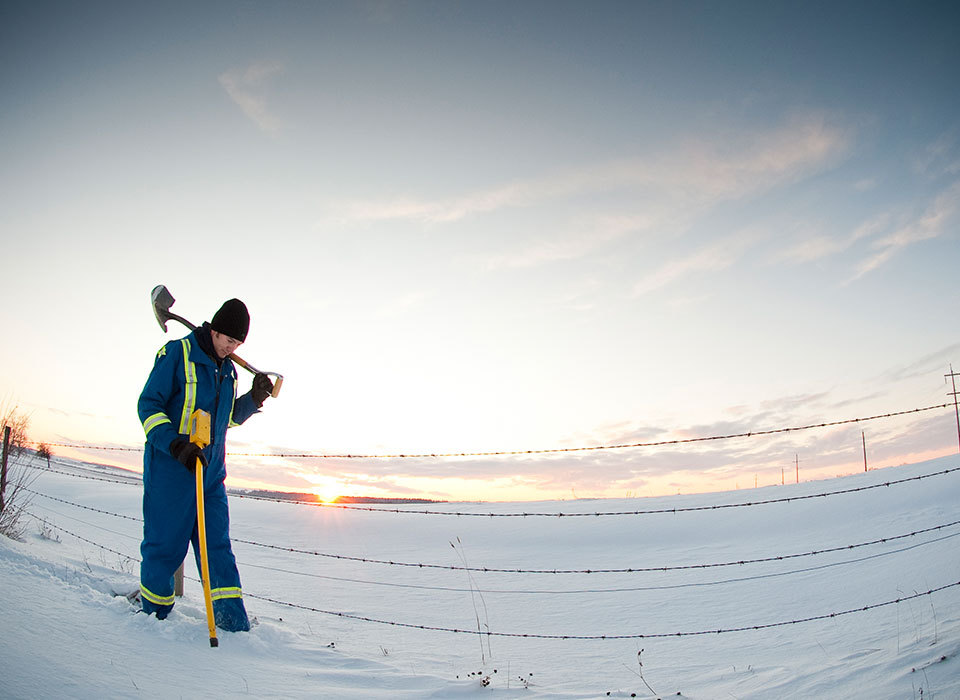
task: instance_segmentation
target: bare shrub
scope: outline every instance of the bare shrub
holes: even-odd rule
[[[26,491],[40,473],[30,470],[28,462],[36,456],[27,449],[28,442],[27,429],[30,419],[16,407],[3,404],[0,408],[0,441],[7,426],[10,430],[5,477],[0,502],[0,534],[16,540],[21,540],[26,529],[26,509],[30,501],[30,494]]]
[[[48,468],[50,465],[50,461],[52,456],[52,452],[50,447],[46,443],[42,442],[37,445],[36,452],[37,457],[46,461]]]

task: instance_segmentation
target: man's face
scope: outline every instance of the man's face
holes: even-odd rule
[[[211,335],[214,348],[219,359],[224,359],[236,350],[243,342],[231,337],[211,330]]]

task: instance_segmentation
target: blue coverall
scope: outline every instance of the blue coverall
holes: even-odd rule
[[[164,619],[174,605],[174,574],[184,559],[191,541],[200,571],[196,499],[196,477],[169,453],[170,443],[180,436],[189,440],[189,418],[196,408],[211,414],[211,443],[202,451],[208,462],[203,475],[207,549],[215,623],[226,631],[248,631],[249,622],[242,598],[241,584],[229,537],[229,517],[225,485],[225,441],[227,428],[242,423],[259,411],[250,392],[237,398],[237,373],[229,358],[219,364],[200,347],[197,333],[210,333],[207,324],[184,338],[168,342],[159,351],[138,403],[138,413],[145,432],[143,513],[144,519],[140,588],[143,611]]]

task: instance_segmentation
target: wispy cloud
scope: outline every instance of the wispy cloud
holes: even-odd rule
[[[885,383],[891,383],[925,377],[935,376],[939,372],[948,366],[949,362],[960,353],[960,343],[956,343],[929,354],[908,365],[895,367],[880,375],[879,380]]]
[[[844,252],[848,250],[861,240],[874,237],[888,228],[891,217],[889,213],[882,213],[869,219],[848,234],[839,236],[832,236],[821,234],[814,234],[804,238],[790,247],[773,255],[773,261],[799,264],[812,262],[827,258]]]
[[[850,133],[828,123],[823,114],[796,115],[780,127],[764,132],[752,132],[686,148],[683,160],[667,174],[674,179],[674,185],[681,187],[696,187],[701,196],[719,200],[733,199],[763,191],[775,186],[802,178],[831,164],[847,152],[850,144]]]
[[[264,92],[271,78],[283,71],[283,65],[277,62],[262,62],[253,64],[244,70],[230,70],[220,75],[218,80],[229,96],[240,108],[246,116],[250,119],[264,132],[273,134],[281,129],[280,119],[268,109]]]
[[[852,185],[854,189],[859,192],[865,192],[873,190],[878,186],[878,179],[875,177],[870,177],[859,180]]]
[[[532,179],[517,181],[451,198],[435,199],[400,197],[387,200],[353,202],[342,208],[341,218],[348,221],[415,220],[430,224],[452,223],[473,216],[513,207],[533,206],[559,198],[620,191],[627,191],[647,201],[668,201],[676,209],[698,207],[753,194],[820,169],[846,151],[849,141],[848,133],[831,125],[820,115],[805,115],[767,132],[724,136],[715,140],[691,142],[654,157],[614,160],[573,168]]]
[[[653,292],[697,272],[717,271],[729,268],[742,258],[762,237],[752,231],[743,231],[701,248],[697,249],[685,256],[669,260],[635,284],[633,288],[633,296],[640,296]]]
[[[574,226],[571,232],[538,237],[532,242],[517,250],[491,257],[488,261],[489,268],[500,268],[504,267],[525,268],[558,261],[579,259],[609,243],[630,234],[647,231],[653,231],[662,228],[666,217],[651,210],[642,214],[617,216],[601,215]]]
[[[935,177],[943,175],[955,175],[960,173],[960,154],[956,151],[958,130],[954,128],[942,134],[913,159],[913,168],[917,173]]]
[[[915,244],[942,236],[956,219],[960,206],[960,180],[938,194],[920,214],[910,218],[900,212],[888,211],[872,216],[848,234],[834,235],[814,233],[803,236],[784,249],[771,255],[772,263],[804,264],[824,260],[837,255],[859,251],[862,258],[845,284],[851,284],[884,265],[905,249]],[[863,257],[864,250],[869,252]]]
[[[366,201],[347,204],[342,213],[344,219],[362,221],[395,220],[415,220],[430,224],[452,223],[471,216],[488,213],[506,208],[529,206],[560,197],[622,187],[630,181],[637,181],[645,177],[636,163],[615,162],[596,165],[524,181],[518,181],[452,198],[433,200],[402,197],[384,201]]]
[[[872,246],[874,252],[858,265],[855,273],[849,282],[853,282],[882,266],[903,250],[912,245],[939,237],[946,231],[947,225],[955,219],[960,201],[960,180],[938,195],[934,200],[918,218],[903,225],[888,235],[875,241]]]

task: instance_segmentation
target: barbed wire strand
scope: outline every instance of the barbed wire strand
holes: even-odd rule
[[[950,407],[950,402],[930,406],[864,417],[825,422],[800,426],[759,430],[730,434],[656,441],[560,448],[529,449],[496,451],[371,454],[336,453],[328,454],[319,453],[227,452],[230,456],[325,459],[412,459],[511,456],[595,451],[668,446],[794,432],[827,427],[866,422],[874,420],[901,416]],[[61,447],[77,449],[91,449],[109,451],[142,451],[143,448],[89,445],[65,443],[45,443],[47,447]],[[42,443],[30,442],[38,446]]]
[[[142,518],[116,513],[85,505],[80,504],[39,492],[25,487],[24,491],[33,495],[38,496],[75,507],[86,510],[140,523],[144,522]]]
[[[53,514],[61,518],[65,518],[81,524],[91,528],[97,529],[117,536],[138,542],[142,541],[142,536],[136,536],[110,529],[66,514],[44,506],[33,503],[29,506],[33,509],[38,509],[45,512]],[[31,513],[27,513],[36,518],[37,516]]]
[[[39,465],[28,463],[24,465],[31,468],[43,470],[55,464],[63,467],[90,474],[104,475],[105,469],[115,472],[123,472],[113,475],[120,481],[125,480],[139,483],[142,479],[142,473],[134,470],[125,468],[108,465],[98,465],[97,463],[81,462],[67,458],[59,457],[55,455],[48,460],[48,466]]]
[[[296,501],[228,491],[228,497],[295,505],[367,512],[487,518],[569,517],[636,516],[662,514],[673,514],[787,503],[865,491],[949,474],[960,471],[960,467],[955,467],[936,472],[859,487],[804,495],[737,503],[627,511],[591,512],[536,512],[502,513],[458,511],[444,511],[392,508],[378,508],[348,504]],[[41,467],[37,467],[43,471],[72,477],[124,485],[139,485],[139,481],[115,480],[104,477],[94,477]]]
[[[238,498],[271,501],[292,505],[375,512],[422,515],[488,518],[503,518],[552,517],[563,518],[617,516],[634,516],[664,514],[673,514],[758,506],[793,502],[866,491],[949,474],[960,471],[960,467],[954,467],[937,472],[864,486],[810,494],[736,503],[641,510],[582,512],[535,512],[501,513],[461,511],[444,511],[424,509],[378,508],[345,504],[296,501],[281,499],[273,499],[249,494],[233,493],[229,495]]]
[[[572,575],[655,573],[743,566],[753,564],[786,561],[883,544],[960,525],[960,520],[909,533],[860,543],[805,552],[724,562],[686,565],[669,565],[653,567],[568,569],[539,569],[475,567],[404,562],[356,557],[340,555],[260,543],[239,538],[232,538],[232,542],[293,553],[350,561],[420,569],[433,569],[482,573],[527,574]]]
[[[907,533],[858,543],[798,553],[716,563],[647,567],[572,569],[535,569],[476,567],[405,562],[358,557],[328,553],[264,543],[233,537],[230,541],[257,547],[324,558],[411,568],[477,572],[483,573],[532,574],[622,574],[662,572],[742,566],[760,563],[768,563],[808,557],[888,543],[937,531],[960,525],[960,519]],[[28,489],[25,490],[31,494],[89,511],[142,523],[142,518],[114,513],[97,508],[76,503]]]
[[[748,626],[696,631],[685,631],[670,633],[624,634],[610,635],[570,635],[499,632],[421,625],[391,621],[313,607],[279,600],[265,596],[245,593],[245,597],[256,599],[287,607],[343,618],[379,624],[419,630],[493,637],[562,640],[611,640],[677,638],[762,630],[840,617],[893,605],[931,595],[960,585],[960,580],[923,592],[857,608],[798,619]]]
[[[46,519],[28,512],[27,515],[54,529],[69,535],[81,541],[99,548],[103,550],[127,559],[139,562],[139,558],[118,551],[88,539]],[[119,570],[118,573],[126,573]]]
[[[945,536],[899,549],[844,561],[774,573],[702,582],[649,586],[612,588],[552,590],[465,588],[408,584],[341,577],[291,570],[244,562],[242,568],[252,568],[337,582],[405,589],[463,593],[530,595],[560,595],[640,592],[670,590],[732,584],[768,579],[848,565],[893,555],[960,536],[960,532]],[[140,539],[125,535],[49,509],[43,509],[79,523],[131,539]],[[67,530],[63,531],[90,544],[131,560],[140,561],[137,557],[126,555],[84,538]],[[32,513],[26,514],[55,529],[62,529],[57,525]]]
[[[135,480],[111,478],[100,476],[92,476],[85,474],[79,474],[43,466],[27,465],[23,465],[28,468],[35,469],[45,473],[49,473],[62,475],[89,480],[138,487],[142,485],[142,479]],[[72,465],[63,465],[72,468]]]
[[[763,624],[709,630],[685,631],[670,633],[652,633],[605,635],[571,635],[485,631],[397,622],[337,611],[331,611],[246,592],[244,597],[295,609],[353,620],[424,631],[452,633],[492,637],[556,640],[579,640],[583,641],[670,638],[678,638],[763,630],[835,618],[869,611],[932,595],[960,585],[959,581],[895,599],[851,609],[802,618]],[[99,544],[56,525],[51,526],[82,541],[129,560],[140,561],[138,559]],[[126,572],[110,569],[121,573]]]
[[[526,594],[551,595],[596,594],[659,591],[714,586],[748,582],[805,573],[854,564],[890,556],[951,539],[960,536],[959,532],[886,552],[831,563],[774,573],[699,582],[629,587],[581,589],[517,589],[465,588],[408,584],[348,578],[283,569],[244,562],[242,566],[313,578],[349,583],[408,589],[463,593],[528,595]]]

